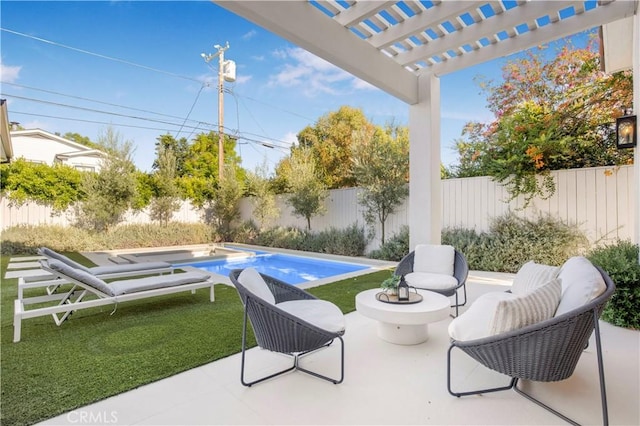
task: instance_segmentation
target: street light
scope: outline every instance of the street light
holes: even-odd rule
[[[219,176],[219,180],[223,179],[224,160],[223,144],[224,138],[223,127],[224,113],[224,96],[223,92],[224,86],[224,81],[232,82],[235,81],[235,63],[229,60],[227,61],[224,60],[224,53],[229,47],[228,41],[225,46],[215,45],[217,52],[213,54],[208,54],[202,53],[201,57],[208,63],[217,56],[219,58],[218,79],[218,115],[219,131],[218,152],[219,162],[218,166]]]

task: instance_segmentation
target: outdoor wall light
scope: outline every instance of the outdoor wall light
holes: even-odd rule
[[[625,115],[616,119],[616,145],[618,149],[627,148],[634,148],[637,144],[637,117],[634,115],[630,115],[632,110],[626,110]]]

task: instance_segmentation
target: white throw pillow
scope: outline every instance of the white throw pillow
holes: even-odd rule
[[[238,281],[251,292],[262,299],[272,304],[275,304],[275,299],[267,284],[259,273],[255,268],[247,268],[242,271],[238,277]]]
[[[581,256],[569,258],[562,267],[559,276],[562,286],[562,298],[555,315],[557,316],[584,305],[603,293],[606,289],[606,285],[602,276],[589,260]]]
[[[498,303],[503,300],[509,300],[517,297],[516,295],[506,292],[491,292],[482,295],[473,302],[466,311],[457,317],[449,324],[448,331],[451,338],[458,341],[466,341],[478,339],[490,336],[490,332],[492,323]]]
[[[426,272],[453,276],[454,270],[455,252],[453,246],[447,245],[434,245],[420,244],[415,247],[413,271],[416,272]]]
[[[499,334],[514,330],[552,318],[558,306],[561,295],[561,285],[560,280],[556,278],[550,281],[546,284],[528,293],[509,300],[503,300],[499,302],[492,322],[490,334]]]
[[[344,315],[340,309],[332,303],[327,301],[314,299],[308,300],[303,300],[288,301],[277,304],[277,307],[288,313],[316,326],[324,330],[332,332],[339,332],[344,331],[345,327]]]
[[[524,295],[534,290],[547,283],[551,280],[557,277],[560,271],[560,267],[551,266],[542,264],[538,264],[533,261],[529,261],[522,266],[517,273],[514,279],[511,291],[517,295]]]

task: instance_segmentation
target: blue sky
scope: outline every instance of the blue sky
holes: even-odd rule
[[[224,57],[237,63],[237,81],[226,85],[224,124],[227,132],[242,135],[238,148],[245,168],[252,170],[265,160],[271,169],[285,155],[298,132],[325,114],[345,105],[361,108],[372,122],[382,125],[392,120],[400,124],[408,123],[408,106],[394,98],[288,42],[208,1],[181,2],[115,1],[110,2],[8,1],[0,2],[2,97],[8,100],[9,118],[27,128],[37,128],[56,133],[76,132],[95,141],[110,125],[135,146],[134,161],[141,170],[149,171],[154,158],[156,137],[164,133],[192,138],[195,133],[218,128],[217,59],[208,65],[199,54],[217,52],[213,45],[230,43]],[[485,96],[474,81],[478,75],[499,80],[505,58],[441,77],[442,124],[442,160],[447,165],[455,162],[456,156],[451,147],[467,121],[491,121],[492,115],[485,107]],[[263,142],[276,148],[266,148]]]

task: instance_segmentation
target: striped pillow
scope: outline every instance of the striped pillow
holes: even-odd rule
[[[560,301],[562,285],[559,279],[555,278],[527,294],[506,300],[501,300],[498,304],[493,319],[490,330],[490,334],[498,334],[518,329],[553,317]]]
[[[521,267],[514,278],[511,293],[518,295],[524,295],[534,290],[547,283],[552,279],[556,278],[560,272],[560,268],[558,267],[535,263],[534,261],[529,261]]]

